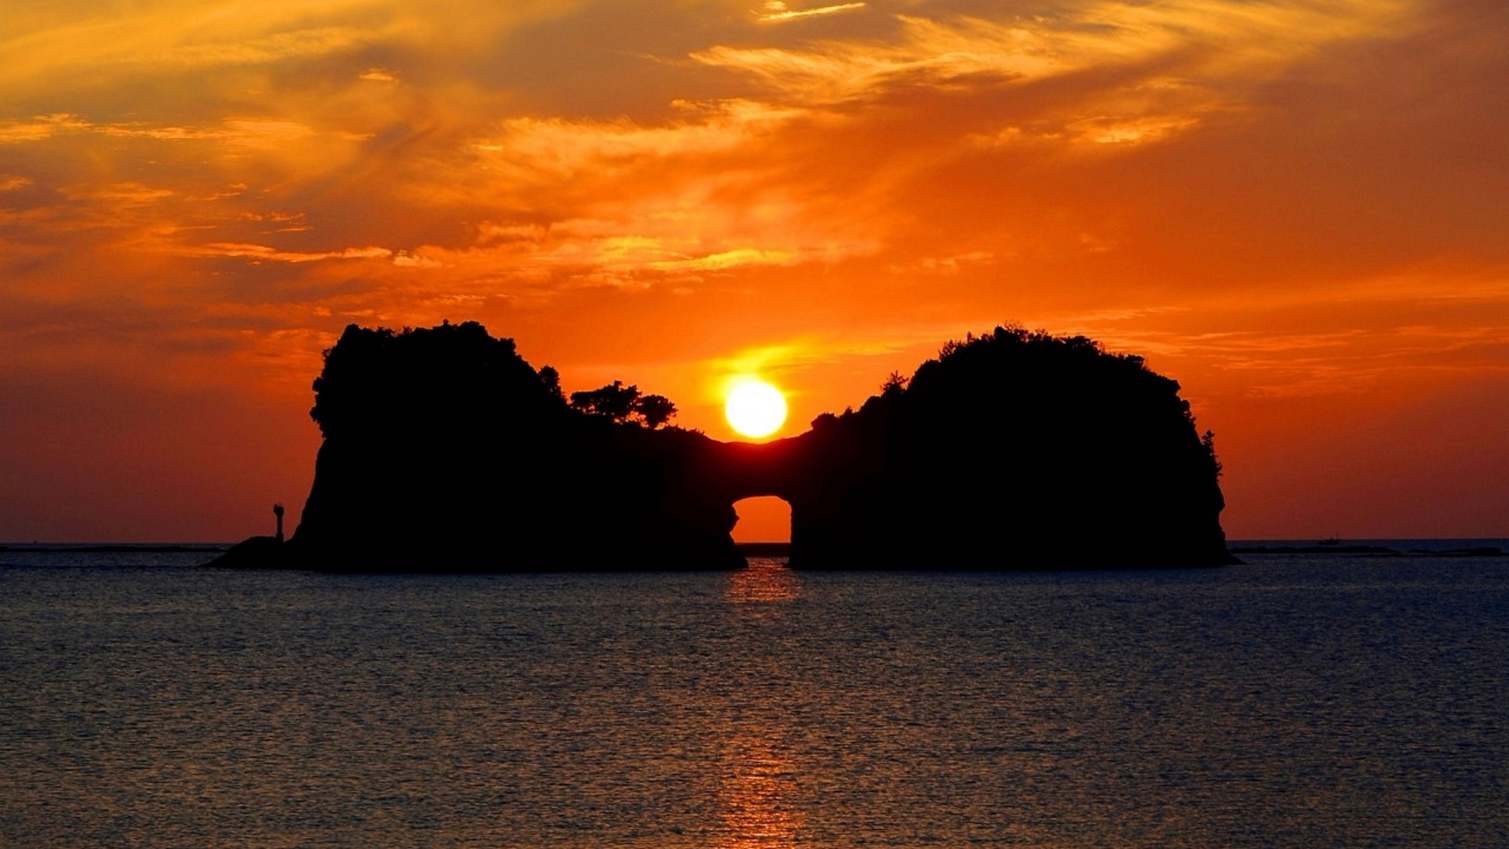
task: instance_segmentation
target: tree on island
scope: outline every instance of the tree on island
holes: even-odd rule
[[[609,384],[594,390],[574,392],[570,397],[570,407],[589,415],[605,418],[616,423],[638,423],[653,430],[665,424],[677,412],[675,404],[663,395],[642,395],[636,385],[624,386],[621,381],[616,380]]]
[[[650,394],[637,399],[635,409],[643,423],[652,430],[667,423],[677,412],[674,403],[664,396],[656,394]]]
[[[551,397],[561,401],[565,400],[560,384],[558,371],[553,366],[545,365],[538,370],[538,377]]]

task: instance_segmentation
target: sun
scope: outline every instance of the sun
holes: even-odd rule
[[[725,417],[734,430],[745,436],[756,438],[772,434],[781,427],[787,417],[787,406],[784,396],[775,386],[754,377],[739,381],[729,392],[725,404]]]

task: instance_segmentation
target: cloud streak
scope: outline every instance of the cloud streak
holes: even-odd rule
[[[764,4],[762,10],[758,15],[758,20],[763,23],[782,23],[855,11],[865,8],[866,2],[850,2],[797,10],[790,9],[786,3],[773,0]]]

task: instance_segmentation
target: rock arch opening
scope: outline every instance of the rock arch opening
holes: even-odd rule
[[[739,518],[732,531],[732,537],[736,543],[789,543],[791,539],[791,505],[778,495],[747,497],[736,501],[733,506]]]

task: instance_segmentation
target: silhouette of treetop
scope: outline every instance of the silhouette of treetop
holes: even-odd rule
[[[1093,453],[1103,454],[1099,462],[1121,464],[1137,452],[1128,446],[1147,446],[1176,437],[1181,443],[1178,451],[1219,476],[1220,468],[1211,431],[1198,436],[1188,402],[1179,397],[1180,383],[1148,369],[1142,356],[1109,352],[1098,342],[1084,336],[1057,336],[1012,325],[945,343],[936,357],[921,364],[910,379],[895,371],[857,412],[851,409],[840,415],[823,414],[811,423],[816,431],[836,426],[853,435],[884,432],[914,434],[920,428],[941,442],[940,452],[961,438],[1036,441],[1045,445],[1079,438],[1085,451],[1071,455],[1090,463]],[[1052,470],[1024,461],[1023,472],[1051,477]]]
[[[677,411],[674,403],[662,395],[642,395],[636,385],[624,386],[621,381],[616,381],[594,390],[581,391],[570,394],[570,406],[589,415],[604,418],[617,423],[636,423],[654,429],[666,423]]]
[[[413,435],[435,431],[439,422],[450,422],[446,429],[494,433],[497,437],[560,426],[566,418],[579,416],[656,429],[666,424],[677,412],[674,402],[662,395],[642,395],[638,387],[617,381],[599,389],[572,393],[569,405],[561,389],[559,372],[548,364],[536,371],[517,353],[513,339],[491,337],[484,326],[474,320],[455,325],[447,321],[432,328],[370,329],[348,325],[336,345],[324,352],[324,369],[313,385],[317,397],[311,415],[327,438],[350,427]]]

